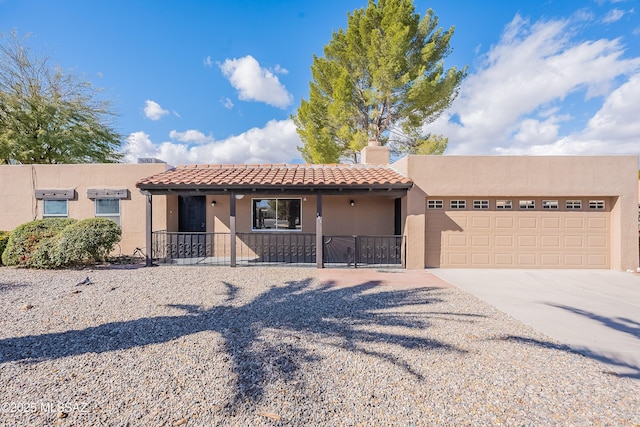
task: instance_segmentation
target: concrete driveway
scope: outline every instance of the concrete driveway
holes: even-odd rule
[[[509,270],[487,269],[432,269],[431,273],[487,302],[506,313],[578,352],[602,362],[619,375],[640,380],[640,275],[607,270]]]

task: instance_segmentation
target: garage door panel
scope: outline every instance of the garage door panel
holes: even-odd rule
[[[533,217],[519,217],[517,222],[519,228],[536,228],[537,226],[537,218]]]
[[[474,253],[473,252],[471,261],[474,266],[476,266],[483,267],[481,266],[489,267],[491,264],[491,254],[489,253]]]
[[[477,216],[472,218],[472,227],[476,229],[479,229],[483,228],[487,229],[490,228],[491,224],[491,218],[485,216],[481,217],[477,217]]]
[[[518,235],[517,238],[518,246],[521,247],[533,247],[537,246],[537,240],[535,235]]]
[[[469,236],[468,236],[464,234],[460,234],[456,233],[457,234],[448,234],[447,233],[445,242],[448,247],[466,247],[468,246],[468,242]]]
[[[607,236],[588,236],[588,248],[606,248],[607,246]]]
[[[471,236],[471,246],[475,248],[490,247],[491,237],[492,236],[486,235],[481,235],[477,236]]]
[[[498,217],[498,215],[495,219],[495,228],[498,229],[513,229],[515,224],[514,219],[513,217],[502,217],[504,216]]]
[[[540,261],[542,266],[551,268],[558,267],[561,265],[561,255],[558,253],[543,253],[540,257]]]
[[[451,253],[447,254],[447,264],[451,266],[467,266],[468,264],[468,258],[466,253],[461,253],[453,252],[455,253]]]
[[[590,254],[588,255],[587,256],[588,260],[588,264],[595,267],[599,267],[604,268],[608,266],[608,263],[607,256],[603,254]]]
[[[498,236],[494,236],[495,247],[500,248],[511,248],[514,246],[514,242],[515,240],[513,235],[496,235]]]
[[[560,246],[560,240],[561,240],[559,235],[544,235],[540,237],[540,241],[541,247],[546,248],[559,248]]]
[[[467,209],[453,209],[427,210],[426,251],[426,265],[446,267],[563,268],[606,268],[610,266],[611,227],[610,210],[600,211],[591,210],[587,201],[583,199],[582,208],[574,209],[565,208],[565,200],[558,200],[557,209],[543,209],[542,198],[535,202],[536,209],[518,210],[518,198],[512,198],[514,209],[496,209],[496,198],[489,201],[490,209],[473,209],[473,198],[467,197]],[[449,206],[449,199],[443,197],[445,207]],[[580,199],[576,197],[567,200]]]
[[[536,266],[537,262],[537,257],[535,253],[518,253],[517,256],[517,263],[522,266]]]
[[[496,267],[497,266],[504,267],[512,267],[514,264],[514,257],[513,253],[496,253],[494,258]]]
[[[542,229],[556,229],[556,230],[560,228],[561,220],[559,217],[550,217],[546,218],[541,218],[541,223]]]
[[[565,228],[569,228],[580,229],[584,228],[584,219],[580,217],[569,217],[565,218]]]
[[[588,228],[593,229],[606,229],[607,227],[607,222],[606,218],[588,218]]]
[[[584,241],[583,236],[569,235],[565,235],[564,237],[564,241],[565,247],[570,248],[580,248],[584,247]]]

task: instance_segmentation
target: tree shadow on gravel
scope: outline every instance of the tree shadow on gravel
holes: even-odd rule
[[[334,346],[344,351],[370,356],[392,364],[420,380],[423,375],[402,357],[402,349],[438,350],[464,353],[465,351],[436,340],[390,332],[389,328],[405,328],[418,331],[429,327],[429,313],[419,315],[409,312],[412,306],[422,306],[442,301],[437,295],[442,289],[429,287],[404,290],[375,290],[380,283],[375,281],[348,287],[335,287],[329,282],[316,286],[311,278],[274,286],[247,304],[234,306],[241,287],[225,281],[226,299],[223,304],[207,309],[191,305],[169,305],[168,307],[183,310],[183,315],[154,317],[104,324],[79,330],[30,336],[8,338],[0,340],[0,364],[4,362],[34,363],[88,353],[101,353],[166,342],[203,331],[215,331],[223,337],[224,351],[228,354],[237,377],[235,397],[227,406],[230,411],[238,404],[258,401],[269,384],[281,380],[288,381],[294,379],[304,381],[303,364],[320,359],[306,344]],[[444,313],[448,316],[461,316],[459,321],[470,321],[463,313]],[[396,346],[396,351],[392,352],[383,350],[388,345]],[[274,334],[278,339],[269,340]]]
[[[531,346],[553,350],[562,351],[568,353],[579,354],[598,361],[605,364],[625,369],[625,372],[614,372],[604,371],[602,372],[613,374],[617,376],[634,379],[640,379],[640,366],[621,360],[613,356],[609,356],[595,352],[585,347],[572,346],[545,341],[524,337],[508,335],[495,338],[493,340],[502,341],[508,341],[522,343]]]

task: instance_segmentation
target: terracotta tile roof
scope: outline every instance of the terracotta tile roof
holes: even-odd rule
[[[330,164],[315,165],[305,164],[274,164],[234,165],[207,164],[203,165],[184,165],[140,180],[136,185],[141,189],[164,188],[205,188],[209,189],[267,187],[345,187],[380,187],[409,188],[413,185],[411,180],[387,166],[371,165],[352,165]]]

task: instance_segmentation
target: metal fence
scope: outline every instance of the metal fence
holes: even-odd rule
[[[230,265],[230,233],[179,232],[158,231],[153,233],[152,245],[152,258],[157,262],[165,264],[197,264],[220,265]]]
[[[312,233],[297,233],[262,232],[258,233],[236,233],[236,265],[316,265],[316,235]],[[326,267],[403,267],[404,240],[402,236],[323,236],[323,262]],[[231,265],[231,248],[230,233],[194,233],[158,231],[153,233],[153,243],[152,256],[155,262],[171,264]]]
[[[237,242],[236,247],[237,259],[237,263],[246,265],[255,264],[306,264],[315,265],[316,261],[316,253],[315,234],[309,233],[302,233],[260,232],[258,233],[237,233]]]
[[[340,267],[365,267],[369,266],[404,267],[403,263],[404,241],[402,236],[324,236],[323,240],[324,248],[323,256],[325,265],[329,267],[333,266]]]

